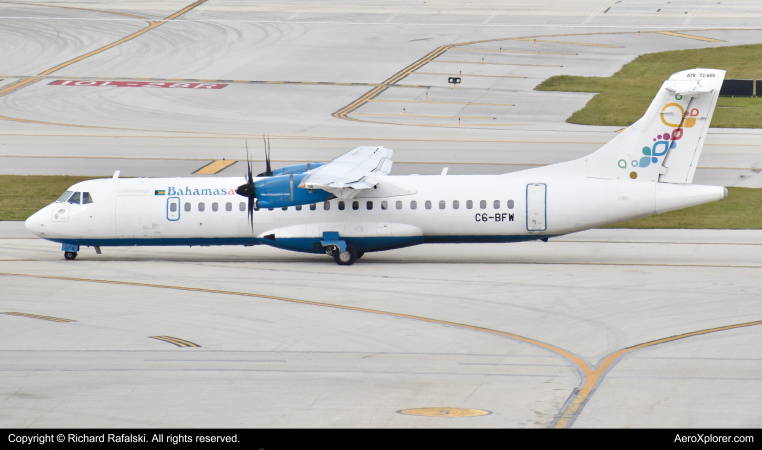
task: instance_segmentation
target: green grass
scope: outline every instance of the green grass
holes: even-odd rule
[[[762,229],[762,189],[729,187],[729,197],[725,201],[711,203],[612,225],[606,228],[680,228],[703,229]],[[0,175],[0,220],[25,220],[35,212],[54,201],[68,188],[78,182],[97,177],[59,176],[32,176]]]
[[[588,125],[626,126],[641,118],[654,98],[662,83],[673,73],[698,67],[727,70],[726,79],[762,79],[762,44],[750,45],[663,52],[641,55],[610,77],[554,76],[541,83],[536,89],[548,91],[593,92],[600,93],[592,98],[584,108],[574,113],[566,122]],[[738,98],[720,97],[710,126],[717,128],[762,128],[762,93],[757,92],[758,98]]]
[[[710,203],[688,208],[611,225],[604,228],[638,228],[642,229],[655,228],[702,229],[762,229],[762,189],[729,187],[729,196],[723,201]]]
[[[25,220],[34,213],[54,201],[68,188],[78,182],[98,177],[64,176],[34,176],[0,175],[0,220]]]

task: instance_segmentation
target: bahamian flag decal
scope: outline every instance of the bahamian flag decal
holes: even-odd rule
[[[166,191],[164,190],[155,190],[155,195],[166,195]]]

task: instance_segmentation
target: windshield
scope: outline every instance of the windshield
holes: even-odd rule
[[[71,195],[72,195],[73,191],[66,191],[55,201],[58,202],[64,202],[68,200]]]

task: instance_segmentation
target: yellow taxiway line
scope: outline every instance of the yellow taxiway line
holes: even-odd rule
[[[237,160],[215,160],[197,170],[192,174],[214,174],[218,173],[237,162]]]
[[[32,314],[19,312],[4,312],[0,314],[15,316],[25,317],[57,322],[75,322],[75,320],[48,316]]]
[[[112,48],[123,43],[131,40],[178,17],[196,7],[204,3],[209,0],[198,0],[198,1],[169,16],[163,20],[155,21],[148,20],[148,26],[132,34],[107,45],[57,65],[38,74],[40,76],[48,75],[56,71],[87,58]],[[38,77],[30,77],[18,81],[11,84],[0,90],[0,97],[9,94],[17,90],[35,83],[43,79]]]
[[[150,338],[170,343],[179,347],[189,348],[190,347],[197,348],[201,346],[192,342],[177,338],[169,336],[148,336]]]
[[[726,42],[718,39],[709,38],[698,36],[668,31],[658,31],[655,33],[659,34],[678,37],[692,39],[709,42]]]
[[[407,314],[372,309],[304,300],[252,293],[135,282],[38,275],[14,273],[0,273],[0,276],[6,276],[107,284],[177,290],[181,291],[217,294],[276,300],[285,302],[376,314],[456,327],[469,330],[484,332],[512,339],[539,347],[561,356],[575,365],[581,378],[581,383],[574,396],[561,409],[551,424],[552,428],[566,428],[570,427],[603,378],[625,355],[641,349],[690,337],[751,326],[762,325],[762,320],[711,328],[654,340],[622,349],[607,356],[597,367],[593,368],[584,360],[575,354],[556,346],[531,338],[489,328]],[[198,346],[194,343],[167,336],[152,336],[151,338],[164,340],[175,345]]]
[[[432,115],[403,114],[393,114],[371,113],[352,113],[352,115],[363,116],[387,116],[410,117],[422,117],[437,118],[468,119],[497,119],[494,117],[487,117],[465,116],[454,116]]]

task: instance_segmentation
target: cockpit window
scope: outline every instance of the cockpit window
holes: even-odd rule
[[[80,202],[81,194],[80,192],[75,192],[73,196],[68,200],[68,203],[77,204],[81,203]]]
[[[74,192],[70,191],[66,191],[55,201],[58,202],[66,202],[72,194]]]
[[[82,203],[83,204],[88,204],[93,203],[93,200],[89,192],[83,192]]]

